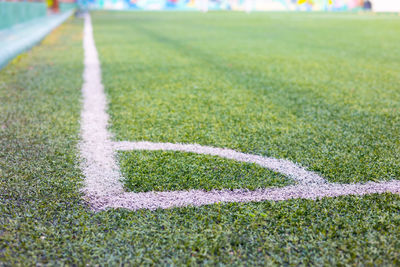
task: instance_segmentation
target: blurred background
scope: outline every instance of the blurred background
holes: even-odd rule
[[[33,19],[50,15],[56,13],[62,13],[77,8],[81,9],[122,10],[181,10],[194,11],[198,10],[205,11],[215,10],[252,11],[345,11],[356,12],[360,11],[387,12],[400,12],[400,0],[333,0],[333,4],[329,4],[328,0],[308,0],[303,4],[298,4],[296,0],[24,0],[26,1],[16,0],[11,1],[0,0],[0,30],[16,24],[32,20]]]
[[[308,0],[305,4],[299,5],[296,0],[88,0],[90,7],[98,9],[123,9],[146,10],[201,10],[205,11],[210,10],[226,10],[249,11],[314,11],[335,10],[340,11],[355,10],[359,10],[363,9],[365,0],[335,0],[333,5],[329,5],[328,0]]]
[[[250,11],[358,11],[371,8],[377,12],[396,12],[400,11],[400,0],[334,0],[331,6],[327,0],[307,0],[305,4],[299,5],[296,0],[88,0],[90,8],[103,9],[118,9],[122,10],[126,9],[141,10],[201,10],[205,11],[210,10],[227,10]]]

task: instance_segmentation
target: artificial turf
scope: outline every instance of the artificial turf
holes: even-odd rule
[[[251,190],[273,186],[281,186],[291,184],[291,181],[284,176],[275,173],[269,170],[254,164],[238,162],[207,155],[200,155],[189,153],[157,151],[133,151],[133,152],[120,152],[120,165],[125,182],[128,191],[138,192],[159,191],[185,190],[192,189],[203,189],[208,191],[214,189],[232,189],[247,188]]]
[[[0,71],[0,265],[7,265],[140,265],[335,265],[400,265],[400,196],[391,194],[329,198],[318,200],[293,200],[280,202],[234,203],[150,211],[111,210],[95,213],[86,205],[80,190],[83,180],[77,153],[82,77],[82,20],[71,19],[45,39],[41,45],[26,53]],[[382,69],[372,78],[353,80],[337,78],[320,84],[321,92],[313,84],[320,82],[321,76],[307,76],[312,72],[318,72],[308,60],[313,54],[305,54],[298,73],[306,72],[297,87],[292,76],[287,76],[287,84],[277,70],[286,67],[285,61],[266,62],[281,80],[271,80],[271,86],[244,93],[241,88],[212,87],[225,82],[210,64],[210,73],[199,63],[199,79],[205,73],[210,75],[207,80],[199,80],[198,94],[212,103],[211,90],[215,92],[218,105],[210,105],[210,112],[215,108],[227,113],[209,112],[193,113],[192,91],[184,94],[178,81],[189,69],[177,65],[175,71],[181,75],[171,77],[166,66],[164,87],[157,87],[161,76],[156,72],[163,69],[153,57],[150,48],[161,46],[159,42],[148,42],[149,50],[143,45],[136,61],[127,60],[135,53],[134,43],[117,40],[115,27],[126,29],[125,18],[149,21],[165,18],[180,19],[190,25],[191,17],[198,22],[201,14],[165,13],[94,13],[95,28],[112,115],[112,128],[118,139],[146,139],[154,141],[184,141],[229,146],[238,150],[298,159],[305,165],[324,174],[331,173],[329,179],[340,181],[387,179],[390,175],[383,175],[392,161],[394,178],[399,178],[395,150],[384,149],[378,138],[389,147],[396,147],[399,139],[388,137],[396,134],[399,93],[395,86],[398,64],[395,60],[398,54],[388,50],[385,59],[382,49],[396,45],[388,42],[400,37],[390,34],[400,19],[389,16],[321,15],[243,14],[228,13],[202,14],[209,19],[197,23],[199,30],[216,20],[226,21],[241,18],[244,26],[262,18],[271,22],[275,28],[293,21],[291,28],[302,29],[300,24],[317,29],[330,21],[331,27],[345,30],[355,23],[360,31],[346,35],[348,39],[360,37],[361,22],[373,29],[375,24],[383,26],[375,35],[387,38],[388,44],[382,41],[379,51],[372,50],[364,56],[374,58],[376,69]],[[256,123],[247,112],[258,109],[261,126],[266,115],[272,120],[265,127],[281,132],[282,141],[278,142],[277,137],[258,137]],[[120,42],[121,47],[132,47],[126,58],[118,56],[118,51],[106,47],[102,31],[110,33],[109,42]],[[357,68],[358,61],[349,59],[335,69],[339,74],[347,64],[354,65],[353,74],[374,73],[374,64],[367,65],[363,71]],[[378,158],[375,176],[368,177],[371,159],[366,153],[364,165],[357,153],[375,151]],[[199,118],[199,113],[203,114],[207,127],[185,132],[190,119]],[[160,62],[168,64],[194,60],[187,56],[174,58],[172,53],[170,63],[159,53]],[[233,127],[240,125],[241,118],[254,123],[231,131],[224,128],[229,117]],[[267,72],[263,75],[249,68],[250,75],[266,81],[274,76]],[[348,150],[343,149],[342,164],[339,157],[329,158],[340,149],[340,137]],[[358,170],[359,178],[344,179],[347,168]],[[107,53],[115,54],[115,68],[126,69],[123,73],[111,71],[111,59]],[[181,115],[184,95],[190,108],[185,114],[187,121]],[[327,77],[334,68],[328,57],[336,58],[327,51]],[[169,130],[165,118],[171,123],[176,119],[179,131]],[[369,44],[364,40],[353,52],[364,51]],[[353,84],[355,92],[348,92],[338,85]],[[233,36],[234,32],[221,30],[215,33],[215,39],[222,34]],[[252,85],[256,79],[243,76],[234,81],[243,80]],[[235,64],[249,64],[258,57],[248,52],[250,60]],[[219,134],[215,127],[219,120],[225,135]],[[177,107],[176,118],[168,111],[173,105]],[[346,132],[332,139],[325,138],[341,131]],[[233,107],[229,114],[223,106],[231,103]],[[309,140],[303,136],[302,126],[311,136]],[[234,108],[244,102],[244,113]],[[254,105],[269,100],[272,106]],[[269,140],[274,145],[257,148]],[[207,104],[197,97],[199,108]],[[324,118],[334,118],[338,121],[324,122]],[[277,98],[288,106],[276,105]],[[291,155],[287,144],[292,144],[294,151]],[[135,116],[129,102],[137,107]],[[337,53],[352,53],[337,48]],[[303,121],[314,116],[318,118],[309,122]],[[128,40],[136,35],[123,34]],[[146,65],[146,56],[153,63]],[[326,46],[316,49],[316,55]],[[323,154],[326,164],[320,164]],[[124,113],[128,118],[115,116]],[[330,123],[343,128],[329,127]],[[234,142],[235,131],[240,133]],[[247,140],[254,136],[254,144]],[[332,36],[331,42],[340,42]],[[154,77],[149,71],[153,65]],[[183,78],[182,84],[191,83]],[[248,39],[248,46],[255,45]],[[318,163],[324,168],[317,170]],[[117,100],[122,102],[119,110]],[[144,72],[138,71],[141,64]],[[341,42],[347,44],[345,37]]]
[[[93,19],[95,39],[102,65],[104,83],[110,100],[111,128],[117,140],[143,140],[155,142],[194,143],[219,147],[226,147],[248,153],[289,159],[319,173],[329,181],[347,183],[396,179],[400,177],[400,101],[399,86],[400,54],[398,53],[400,18],[392,15],[316,14],[257,13],[249,15],[242,13],[110,13],[94,13]]]

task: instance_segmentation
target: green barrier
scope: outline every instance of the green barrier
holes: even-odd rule
[[[39,42],[49,33],[55,28],[65,21],[69,17],[73,14],[73,10],[70,10],[63,13],[46,16],[32,20],[23,24],[19,24],[18,26],[14,26],[11,30],[6,30],[0,31],[0,69],[8,63],[12,59],[19,54],[29,49],[33,46]]]
[[[47,14],[47,7],[45,3],[41,2],[0,2],[0,29],[11,27],[13,25],[25,22],[36,18],[45,17]]]

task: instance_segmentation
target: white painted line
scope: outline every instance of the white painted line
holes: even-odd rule
[[[176,151],[187,152],[217,156],[242,162],[254,163],[260,166],[280,173],[293,179],[299,183],[304,185],[311,184],[322,184],[327,183],[324,178],[321,177],[317,174],[306,170],[302,167],[287,160],[242,153],[226,148],[219,148],[207,146],[203,146],[196,144],[183,144],[163,143],[141,142],[135,142],[123,141],[114,143],[114,149],[123,151],[132,150],[157,150]]]
[[[104,196],[119,194],[123,192],[123,188],[120,182],[119,170],[114,157],[114,152],[111,141],[111,135],[107,129],[109,116],[106,112],[106,98],[101,80],[101,71],[98,56],[93,37],[92,27],[90,15],[88,13],[84,18],[85,22],[84,27],[84,38],[83,42],[84,48],[84,65],[85,67],[83,76],[84,82],[82,90],[83,96],[83,109],[81,115],[81,137],[80,150],[82,159],[82,167],[85,177],[85,186],[83,190],[90,201],[96,206],[101,205],[96,202],[101,202]]]
[[[137,193],[127,192],[115,197],[107,198],[105,202],[109,208],[124,208],[132,210],[143,209],[163,209],[188,206],[199,206],[213,204],[223,202],[257,202],[269,200],[270,201],[280,201],[294,199],[320,199],[326,197],[333,197],[351,195],[361,195],[390,192],[400,194],[400,181],[394,181],[377,183],[371,182],[364,184],[338,184],[306,185],[297,185],[278,188],[268,188],[251,191],[242,189],[238,190],[220,190],[208,191],[196,190],[184,191],[162,192],[155,192]]]
[[[230,149],[202,146],[195,144],[182,144],[139,142],[111,142],[111,135],[108,130],[108,116],[106,112],[107,103],[101,79],[101,70],[97,52],[94,41],[90,15],[85,15],[84,38],[85,63],[83,91],[83,107],[81,117],[81,136],[82,140],[79,145],[82,161],[82,169],[85,176],[85,185],[83,189],[89,203],[94,210],[103,210],[108,208],[145,209],[170,208],[192,205],[198,206],[223,202],[244,202],[269,200],[278,201],[292,199],[312,199],[350,195],[360,195],[390,192],[400,194],[400,181],[397,180],[377,183],[371,182],[364,184],[334,184],[326,182],[323,178],[289,161],[241,153]],[[180,151],[218,156],[238,161],[255,163],[262,166],[284,174],[296,180],[300,184],[277,188],[268,188],[251,191],[243,189],[235,190],[215,190],[207,192],[202,190],[136,193],[130,192],[124,192],[118,165],[115,159],[115,150],[163,150]]]

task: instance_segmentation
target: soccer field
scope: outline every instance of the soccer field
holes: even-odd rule
[[[201,192],[208,196],[217,190],[248,192],[270,188],[286,189],[309,183],[308,176],[323,180],[320,186],[336,184],[380,184],[400,180],[400,34],[400,17],[391,15],[304,13],[263,13],[213,12],[204,14],[191,12],[92,12],[91,17],[109,115],[110,146],[115,145],[115,164],[121,170],[120,183],[127,195],[145,198],[154,192]],[[83,19],[73,18],[47,37],[42,44],[20,57],[0,72],[0,196],[0,261],[11,264],[58,263],[101,265],[129,264],[198,265],[351,264],[398,265],[400,256],[400,196],[391,193],[329,197],[317,199],[290,199],[282,201],[236,202],[194,206],[171,205],[169,209],[161,209],[162,205],[133,210],[123,209],[92,210],[90,196],[85,195],[88,186],[86,169],[82,167],[81,126],[85,136],[85,109],[94,106],[81,93],[84,69]],[[252,157],[280,164],[276,169],[255,162],[236,158]],[[155,146],[150,149],[125,149],[124,145],[136,146],[143,140]],[[222,154],[218,148],[228,149],[229,157],[200,152],[212,149]],[[305,173],[292,175],[287,166],[300,169]],[[199,145],[189,151],[178,147],[192,144]],[[96,76],[88,72],[85,83]],[[178,148],[164,150],[167,144]]]
[[[174,13],[96,13],[93,17],[95,41],[99,52],[105,88],[110,101],[111,129],[117,141],[142,140],[154,142],[193,143],[234,149],[242,152],[288,159],[319,173],[331,182],[344,182],[375,181],[393,179],[400,176],[399,110],[400,104],[399,83],[400,56],[399,51],[400,35],[396,34],[400,24],[400,19],[396,18],[343,15],[273,14],[213,13],[209,14],[189,13],[178,14]],[[190,160],[191,168],[200,168],[201,159],[174,159],[178,154],[152,153],[123,153],[120,158],[125,174],[132,179],[141,172],[130,164],[135,161],[139,166],[148,161],[159,160],[172,167],[183,160]],[[185,176],[185,170],[181,171],[173,176]],[[157,178],[157,173],[147,173],[152,177]],[[171,185],[165,184],[165,188],[171,189]],[[220,176],[218,171],[211,176]]]

